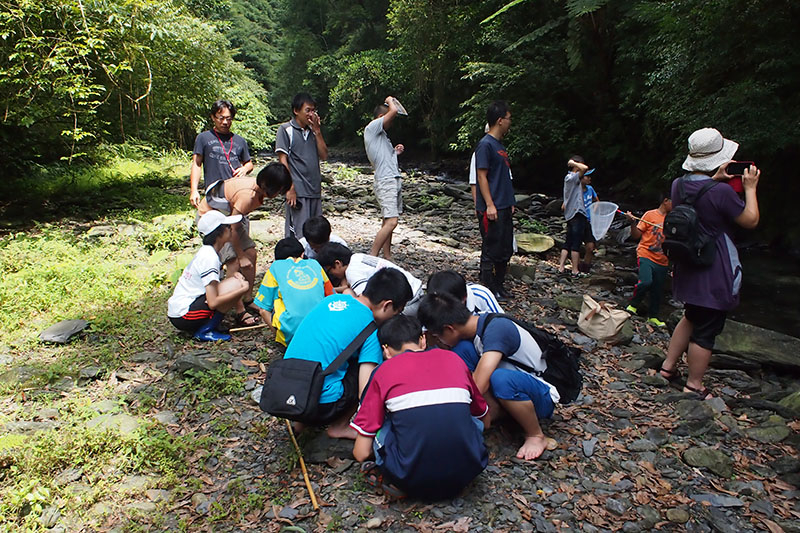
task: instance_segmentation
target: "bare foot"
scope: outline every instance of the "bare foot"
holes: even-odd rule
[[[516,457],[520,459],[533,460],[539,457],[548,447],[548,439],[543,435],[540,436],[526,437],[523,445],[517,452]]]
[[[357,432],[352,428],[348,425],[344,426],[338,425],[330,425],[327,430],[327,435],[332,438],[342,439],[346,439],[355,440],[357,436]]]

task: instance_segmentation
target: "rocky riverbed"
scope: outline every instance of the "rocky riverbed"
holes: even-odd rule
[[[577,331],[576,321],[583,293],[599,300],[622,303],[636,280],[635,272],[617,268],[607,258],[633,252],[634,246],[610,239],[602,244],[591,277],[576,282],[556,277],[557,251],[513,257],[508,287],[513,295],[505,310],[557,333],[564,341],[583,349],[584,391],[578,402],[558,408],[544,430],[558,445],[533,463],[513,458],[523,436],[511,423],[486,431],[490,465],[459,498],[434,504],[412,501],[390,502],[366,486],[351,455],[351,443],[333,441],[317,431],[299,436],[320,510],[314,511],[284,422],[260,412],[252,396],[263,379],[270,360],[280,357],[281,350],[263,330],[238,333],[232,342],[206,346],[189,339],[154,341],[110,375],[92,367],[37,393],[62,395],[76,387],[109,391],[127,402],[97,401],[87,423],[126,433],[152,420],[174,433],[213,437],[219,445],[198,448],[190,458],[187,478],[170,490],[162,490],[162,480],[144,470],[117,483],[126,500],[97,501],[89,514],[80,515],[52,506],[42,511],[41,528],[56,531],[139,529],[209,531],[355,531],[378,530],[399,532],[470,531],[690,531],[695,532],[800,531],[800,405],[795,361],[753,360],[742,352],[761,353],[757,345],[730,347],[716,357],[707,379],[717,398],[703,403],[671,386],[657,374],[670,335],[633,316],[620,345],[601,344]],[[437,269],[454,268],[477,282],[479,238],[467,187],[413,172],[404,182],[405,213],[395,234],[393,260],[424,280]],[[334,230],[357,251],[367,251],[380,222],[368,169],[327,164],[323,206]],[[245,375],[243,389],[200,404],[198,394],[186,394],[179,384],[186,373],[225,369]],[[563,235],[557,199],[534,195],[521,197],[516,222],[519,231]],[[259,273],[266,271],[274,244],[282,235],[283,221],[276,203],[253,215],[252,233],[259,245]],[[25,410],[2,431],[24,434],[60,426],[60,409],[41,408]],[[59,472],[60,483],[88,494],[96,481],[75,464]],[[2,380],[23,382],[30,377],[19,367],[2,375]],[[796,339],[778,339],[790,350]]]

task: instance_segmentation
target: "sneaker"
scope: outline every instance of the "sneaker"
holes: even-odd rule
[[[638,309],[632,305],[628,305],[625,310],[629,312],[637,315]]]
[[[647,320],[647,323],[654,325],[654,326],[662,328],[662,327],[666,327],[666,323],[654,317],[652,317]]]

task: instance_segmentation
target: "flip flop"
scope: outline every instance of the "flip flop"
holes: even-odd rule
[[[375,462],[371,461],[365,461],[361,466],[361,473],[365,483],[369,485],[392,500],[400,500],[406,498],[406,494],[401,490],[392,484],[385,481],[380,471]]]
[[[662,366],[658,371],[660,375],[670,383],[672,383],[678,380],[682,377],[680,373],[677,368],[670,370],[667,369]],[[667,376],[663,375],[667,373]]]
[[[711,390],[706,387],[700,389],[687,385],[683,386],[690,391],[692,395],[696,396],[696,399],[703,401],[713,399],[714,395],[712,394]]]
[[[248,311],[251,315],[258,316],[259,316],[260,310],[257,306],[254,305],[254,300],[251,300],[247,302],[243,302],[246,311]]]
[[[252,314],[246,310],[235,314],[235,322],[237,326],[242,327],[248,327],[260,324],[260,317]]]

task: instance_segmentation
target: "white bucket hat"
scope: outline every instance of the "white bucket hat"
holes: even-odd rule
[[[236,223],[242,220],[242,215],[238,214],[230,216],[225,216],[222,212],[215,210],[211,210],[201,216],[197,223],[198,230],[201,235],[205,236],[211,233],[221,225],[228,225]]]
[[[688,139],[688,146],[689,154],[681,167],[688,171],[713,171],[733,158],[738,148],[738,143],[724,138],[719,131],[713,128],[704,128],[694,132]]]

